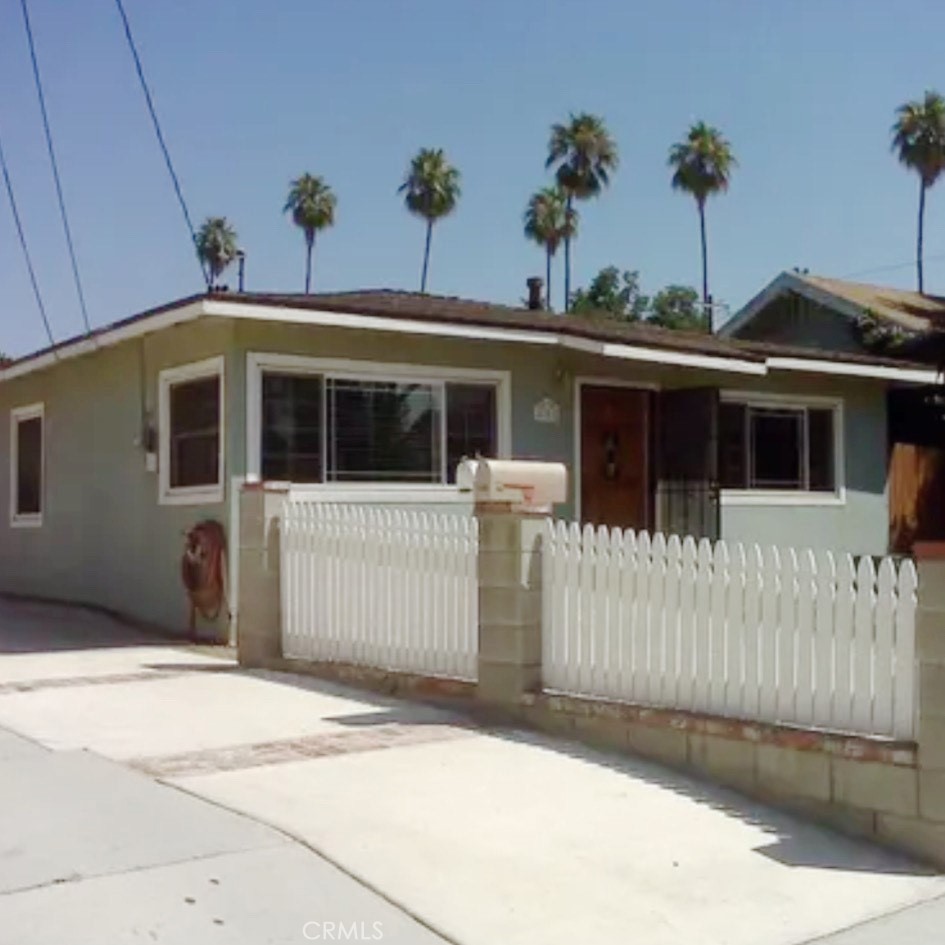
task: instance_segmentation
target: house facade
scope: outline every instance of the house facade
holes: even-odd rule
[[[888,356],[926,363],[939,370],[945,362],[945,298],[902,289],[829,278],[798,271],[781,273],[749,302],[721,329],[724,336],[742,341],[796,345],[818,350],[866,354],[882,350]],[[887,483],[889,514],[889,544],[892,551],[908,553],[917,540],[945,540],[945,413],[941,386],[935,381],[925,385],[892,385],[887,394]]]
[[[596,524],[878,554],[887,551],[889,502],[886,472],[888,391],[933,383],[934,369],[855,354],[833,355],[654,329],[406,293],[372,292],[307,297],[222,294],[184,299],[19,361],[0,371],[0,431],[9,459],[0,463],[0,488],[9,501],[8,523],[0,532],[0,591],[99,605],[169,629],[184,627],[186,610],[178,569],[184,531],[203,518],[219,521],[237,546],[239,486],[248,479],[285,480],[335,500],[420,504],[468,513],[470,502],[452,484],[456,462],[474,454],[562,461],[570,469],[569,502],[558,513]],[[230,586],[235,589],[236,554],[229,556]]]

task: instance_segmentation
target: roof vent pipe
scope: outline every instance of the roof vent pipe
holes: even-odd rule
[[[528,308],[531,310],[540,310],[544,307],[542,295],[543,279],[539,277],[530,277],[527,279],[528,297]]]

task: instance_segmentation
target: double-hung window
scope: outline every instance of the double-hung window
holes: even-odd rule
[[[42,522],[44,499],[44,442],[45,428],[43,403],[12,409],[11,414],[10,485],[10,515],[11,525],[19,527],[40,526]]]
[[[165,370],[160,373],[159,427],[160,431],[160,501],[169,504],[218,502],[223,500],[223,384],[224,380],[223,357],[218,357],[197,363]]]
[[[719,437],[719,464],[721,487],[733,496],[770,494],[799,497],[806,494],[814,500],[840,496],[842,489],[841,451],[842,433],[842,413],[839,403],[822,401],[806,403],[788,398],[753,399],[749,396],[725,395],[720,408]]]
[[[263,479],[307,483],[438,485],[455,481],[455,467],[463,457],[494,456],[499,452],[498,380],[461,376],[443,379],[385,373],[382,365],[360,372],[355,368],[334,371],[329,363],[318,369],[301,362],[284,365],[263,362],[257,367],[259,395],[258,468]]]

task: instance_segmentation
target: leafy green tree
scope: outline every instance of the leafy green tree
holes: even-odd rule
[[[283,212],[292,214],[293,223],[303,231],[306,245],[305,294],[310,293],[313,257],[316,235],[319,231],[333,226],[337,201],[331,188],[322,177],[306,173],[292,181]]]
[[[552,261],[562,240],[566,238],[572,238],[576,232],[578,220],[577,211],[568,208],[566,193],[558,186],[545,188],[533,194],[528,203],[524,216],[524,236],[544,248],[546,256],[546,290],[545,307],[551,310],[551,281]]]
[[[575,314],[605,314],[622,320],[634,322],[645,318],[648,306],[648,298],[640,291],[639,274],[635,271],[621,271],[615,266],[609,266],[598,272],[586,289],[578,289],[574,294],[571,311]]]
[[[238,255],[237,233],[225,217],[208,217],[201,226],[197,234],[195,244],[198,258],[209,275],[210,289],[215,288],[217,281],[227,267]]]
[[[611,174],[617,169],[619,162],[618,148],[601,117],[588,113],[570,114],[568,123],[557,123],[552,126],[545,167],[554,167],[557,181],[566,195],[566,210],[572,213],[574,200],[585,200],[598,195],[609,185]],[[571,269],[571,234],[566,234],[564,238],[565,262],[565,311],[570,311]]]
[[[657,293],[651,300],[648,319],[649,323],[669,329],[700,331],[705,329],[705,320],[697,291],[693,287],[678,285],[669,285]]]
[[[714,194],[725,192],[728,188],[732,171],[737,165],[729,143],[717,129],[701,122],[692,125],[683,141],[671,146],[668,163],[673,170],[672,187],[695,197],[699,215],[702,256],[703,288],[703,302],[708,312],[709,299],[707,245],[705,218],[705,205],[708,197]]]
[[[945,168],[945,100],[938,92],[930,90],[925,92],[923,100],[906,102],[896,110],[897,118],[891,129],[893,150],[897,153],[900,163],[919,174],[920,184],[916,258],[918,291],[923,293],[923,247],[925,202],[927,189],[934,185]]]
[[[426,292],[427,277],[433,225],[454,210],[461,195],[460,172],[448,161],[443,150],[423,148],[415,155],[410,164],[405,178],[397,192],[403,194],[406,208],[412,213],[424,219],[427,225],[422,270],[420,292]]]

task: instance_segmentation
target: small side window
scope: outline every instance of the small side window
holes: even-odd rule
[[[44,409],[42,403],[14,409],[11,414],[11,524],[15,526],[37,526],[42,525],[44,481]]]
[[[160,408],[159,413],[160,457],[160,485],[159,502],[166,504],[192,504],[221,502],[224,496],[223,413],[223,357],[165,370],[160,373]]]

